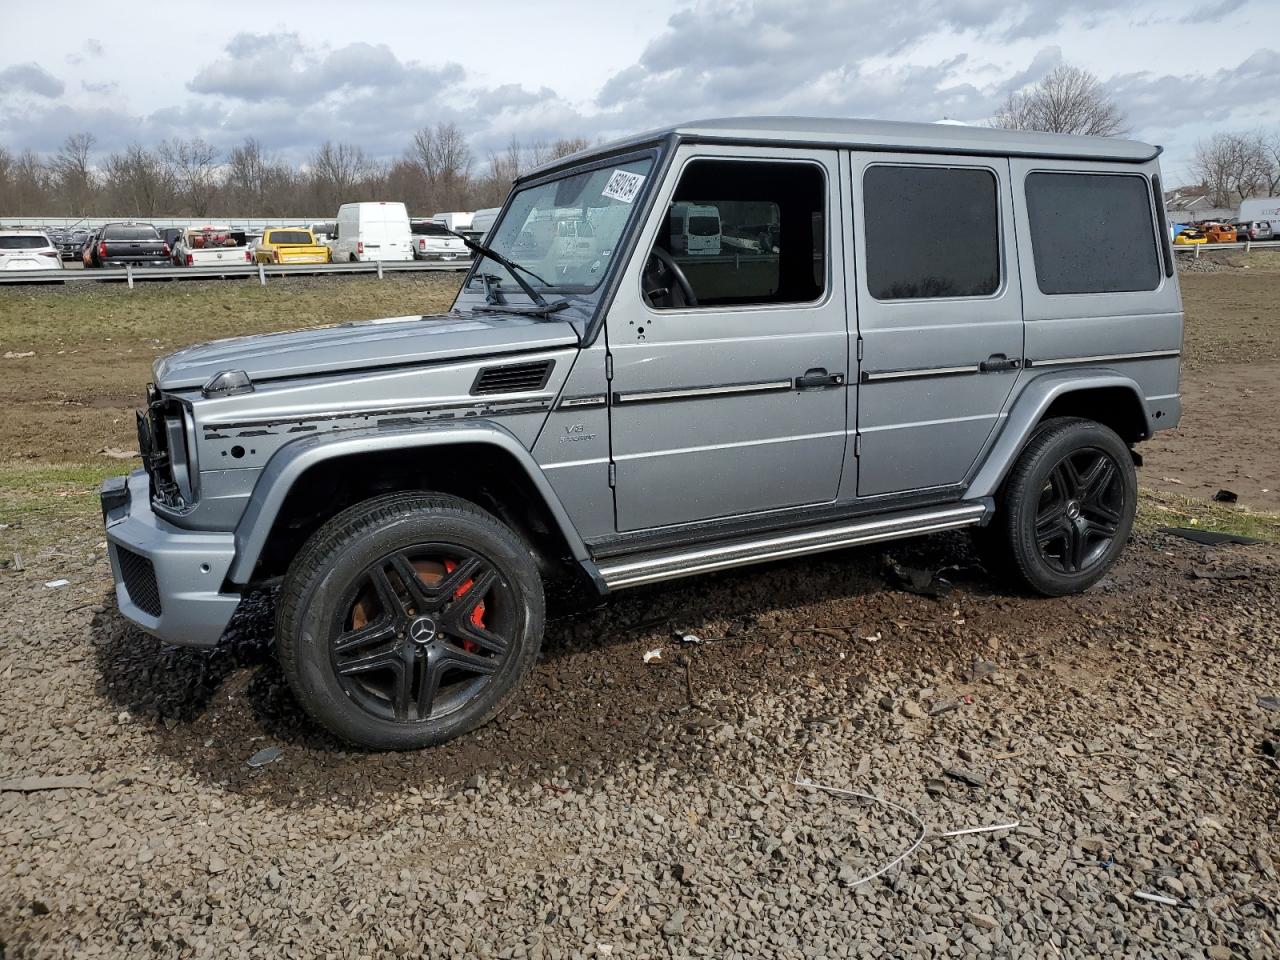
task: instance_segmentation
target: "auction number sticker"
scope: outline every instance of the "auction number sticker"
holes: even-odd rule
[[[603,197],[617,200],[623,203],[632,203],[645,179],[643,175],[615,169],[602,193]]]

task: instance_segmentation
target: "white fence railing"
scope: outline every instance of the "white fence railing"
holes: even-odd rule
[[[439,261],[369,262],[319,264],[246,264],[227,266],[154,268],[103,268],[19,271],[0,271],[0,284],[67,282],[125,282],[131,290],[136,281],[162,281],[212,280],[228,278],[256,278],[265,286],[269,277],[327,274],[376,274],[380,280],[387,272],[430,272],[461,271],[469,268],[471,260]]]
[[[1248,241],[1231,243],[1173,244],[1173,252],[1178,253],[1191,254],[1194,259],[1200,259],[1202,251],[1206,253],[1227,252],[1243,252],[1247,253],[1254,249],[1280,248],[1280,241],[1276,240],[1269,241]]]

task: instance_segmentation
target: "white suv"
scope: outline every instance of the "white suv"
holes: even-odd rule
[[[0,270],[62,270],[62,262],[59,250],[44,233],[32,230],[12,230],[0,232]]]

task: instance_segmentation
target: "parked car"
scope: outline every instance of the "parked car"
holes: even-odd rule
[[[1177,232],[1173,240],[1174,245],[1201,245],[1207,243],[1207,239],[1203,232],[1197,228],[1188,226],[1183,228]]]
[[[184,228],[180,233],[173,251],[174,262],[181,266],[196,267],[236,265],[241,267],[246,261],[247,238],[245,233],[226,226],[208,226]]]
[[[413,220],[410,225],[413,238],[413,253],[415,259],[430,260],[454,260],[465,259],[470,255],[464,242],[453,234],[444,226],[436,222],[424,220]]]
[[[62,270],[62,263],[59,250],[48,236],[42,232],[31,230],[2,230],[0,234],[0,270],[6,271],[47,270]]]
[[[184,228],[176,227],[158,228],[158,233],[163,241],[168,244],[171,250],[171,257],[176,265],[181,265],[177,250],[178,241],[183,236]]]
[[[1132,529],[1137,499],[1134,446],[1178,422],[1183,308],[1160,198],[1159,148],[1135,141],[954,126],[826,119],[733,118],[654,131],[547,164],[521,177],[447,313],[357,322],[195,346],[156,361],[138,429],[144,469],[104,482],[101,499],[118,604],[126,617],[169,643],[213,647],[245,598],[266,584],[277,588],[276,652],[295,698],[319,724],[364,747],[402,749],[440,743],[480,726],[508,705],[539,656],[548,583],[590,597],[702,573],[947,530],[972,529],[985,556],[1023,589],[1054,597],[1086,591],[1115,564]],[[780,223],[776,249],[743,258],[673,253],[670,209],[687,198],[715,207],[729,236],[752,224]],[[531,225],[577,218],[595,225],[596,257],[585,260],[548,242],[524,261],[514,252]],[[900,225],[929,223],[927,238]]]
[[[1238,239],[1234,225],[1218,222],[1203,225],[1202,231],[1208,243],[1234,243]]]
[[[173,267],[171,248],[162,239],[153,224],[127,221],[107,223],[97,231],[92,242],[86,245],[84,252],[85,267],[111,268],[138,267]]]
[[[1235,225],[1237,241],[1241,242],[1252,241],[1264,241],[1276,239],[1271,221],[1239,221]]]
[[[334,262],[380,261],[406,261],[414,259],[414,244],[407,211],[404,204],[399,202],[363,202],[344,204],[339,208],[334,238],[331,246]]]
[[[257,263],[290,264],[330,263],[330,248],[316,242],[314,235],[309,229],[298,227],[290,228],[270,228],[265,231],[263,238],[255,247],[254,256]]]
[[[336,221],[324,221],[310,224],[310,228],[315,238],[316,242],[328,246],[336,233]]]
[[[65,261],[80,259],[84,247],[92,235],[91,231],[85,228],[75,228],[62,231],[55,236],[51,235],[50,238],[58,248],[61,260]]]

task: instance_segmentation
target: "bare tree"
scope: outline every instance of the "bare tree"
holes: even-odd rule
[[[176,193],[184,206],[193,216],[202,217],[207,215],[218,190],[218,150],[200,138],[188,140],[177,138],[160,143],[159,155],[172,170]]]
[[[249,138],[230,152],[226,167],[223,196],[224,209],[229,213],[252,211],[253,215],[273,217],[284,215],[296,200],[296,178],[292,169],[268,154],[257,139]]]
[[[376,163],[370,159],[358,145],[327,141],[311,156],[309,170],[313,200],[321,210],[336,209],[341,203],[370,198],[371,189],[376,190],[375,181],[380,180],[381,171]]]
[[[1280,171],[1276,170],[1277,161],[1275,139],[1261,132],[1248,133],[1223,133],[1197,143],[1192,168],[1197,179],[1205,185],[1215,206],[1223,207],[1236,206],[1239,201],[1253,196],[1268,195],[1280,182]]]
[[[1125,133],[1124,116],[1093,74],[1082,69],[1063,64],[1057,67],[1030,89],[1011,93],[992,118],[992,125],[1000,128],[1072,134],[1110,136]]]
[[[169,209],[173,201],[175,181],[171,170],[158,155],[136,143],[131,145],[123,152],[110,155],[105,163],[105,187],[114,212],[151,218]]]
[[[416,132],[408,153],[408,159],[420,168],[426,180],[429,203],[440,210],[454,210],[462,206],[470,189],[470,175],[473,161],[470,147],[464,134],[457,124],[450,122],[440,122],[433,128],[425,127]]]
[[[91,152],[97,140],[91,133],[77,133],[68,136],[59,152],[51,159],[50,166],[60,197],[67,212],[77,216],[84,216],[90,214],[94,196],[95,178],[90,159]]]

